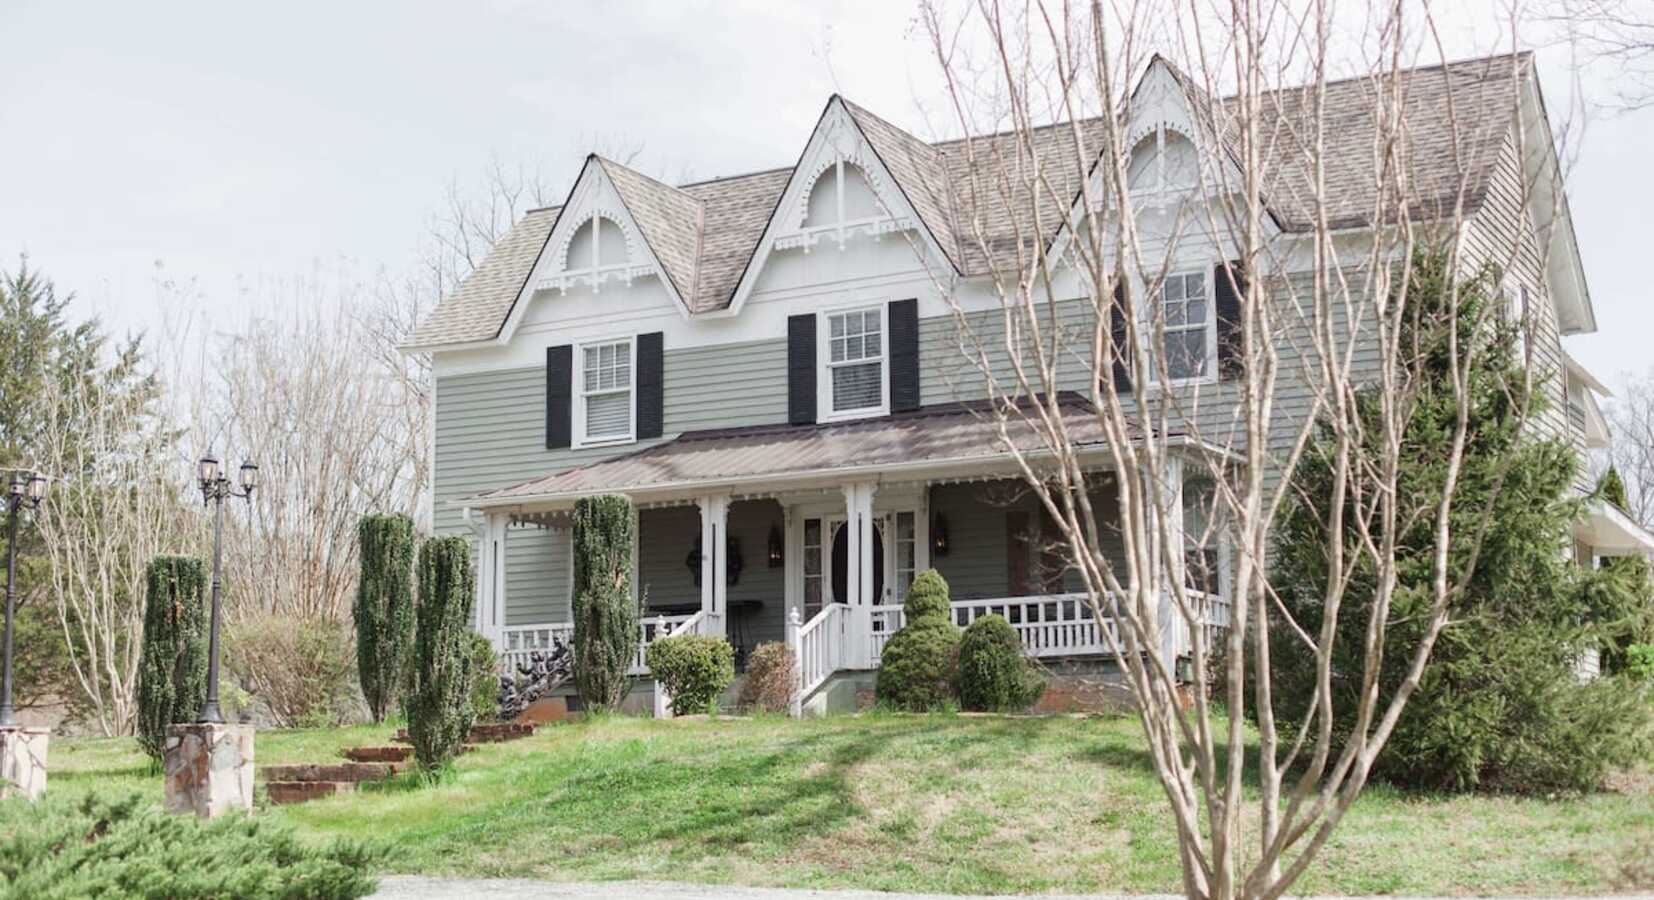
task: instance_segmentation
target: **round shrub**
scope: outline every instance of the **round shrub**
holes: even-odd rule
[[[748,710],[776,713],[789,711],[797,686],[797,670],[793,653],[784,642],[767,642],[757,646],[748,658],[746,676],[738,700],[740,706]]]
[[[728,640],[714,636],[689,634],[657,639],[647,649],[646,660],[651,673],[659,685],[670,694],[672,713],[679,715],[713,711],[717,699],[734,679],[734,651]]]
[[[968,711],[1005,712],[1025,709],[1037,701],[1045,686],[1044,681],[1025,657],[1016,631],[1003,616],[992,614],[975,619],[965,630],[960,642],[957,680],[961,706]]]
[[[897,709],[918,712],[927,711],[949,703],[954,697],[954,682],[961,631],[944,617],[930,615],[912,619],[890,638],[884,649],[876,684],[876,696],[879,703]]]
[[[949,586],[943,577],[933,568],[919,573],[910,587],[904,602],[904,612],[908,623],[929,616],[949,618],[951,612]]]

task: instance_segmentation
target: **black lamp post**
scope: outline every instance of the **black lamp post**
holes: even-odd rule
[[[7,574],[3,647],[3,681],[0,685],[0,727],[16,725],[13,701],[13,633],[14,629],[17,538],[20,513],[25,506],[31,509],[38,507],[45,495],[47,482],[43,476],[32,473],[26,480],[21,473],[12,473],[7,493],[8,523]]]
[[[218,705],[221,559],[223,500],[230,497],[249,498],[257,485],[258,467],[250,461],[244,461],[239,470],[240,491],[235,490],[226,475],[221,471],[219,462],[210,452],[199,461],[197,475],[204,502],[215,504],[214,519],[214,540],[209,649],[208,692],[198,719],[199,723],[222,724],[223,719]]]

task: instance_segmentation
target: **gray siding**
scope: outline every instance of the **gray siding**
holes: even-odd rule
[[[784,529],[782,507],[772,499],[733,502],[729,512],[729,535],[736,541],[744,564],[738,582],[726,589],[732,615],[739,610],[738,621],[732,618],[729,633],[732,641],[737,638],[737,627],[743,632],[746,650],[763,641],[776,641],[784,639],[785,603],[784,567],[768,566],[768,539],[771,528]],[[654,609],[698,605],[701,595],[686,561],[700,534],[700,513],[694,505],[643,510],[640,514],[639,549],[639,582],[648,606]],[[749,603],[759,604],[755,610],[735,605]]]
[[[436,528],[439,533],[469,533],[455,500],[639,449],[654,442],[585,450],[545,449],[545,373],[541,367],[440,377],[437,381],[435,468]],[[709,348],[666,350],[664,362],[664,412],[666,437],[689,430],[771,423],[785,419],[785,340],[779,339]],[[514,528],[508,540],[506,624],[527,624],[568,619],[568,532],[524,527]]]
[[[1028,514],[1030,523],[1038,523],[1039,505],[1020,482],[1008,480],[981,483],[939,485],[931,489],[929,501],[933,517],[940,515],[947,524],[949,551],[946,556],[933,557],[930,564],[948,581],[951,597],[956,600],[998,598],[1010,595],[1010,531],[1008,517],[1017,512]],[[1123,553],[1117,531],[1105,524],[1115,515],[1116,498],[1113,489],[1105,486],[1092,495],[1093,508],[1103,525],[1101,529],[1103,551],[1115,566],[1123,565]],[[1080,591],[1083,585],[1077,573],[1067,572],[1064,578],[1064,591]]]

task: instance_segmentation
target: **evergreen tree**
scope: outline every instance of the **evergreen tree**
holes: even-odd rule
[[[632,504],[622,496],[602,496],[577,501],[573,517],[574,593],[574,674],[580,695],[590,709],[618,709],[627,689],[627,674],[639,646],[638,606],[631,593]]]
[[[1449,623],[1439,636],[1421,681],[1375,765],[1374,774],[1400,783],[1450,789],[1485,787],[1524,789],[1589,786],[1637,750],[1647,734],[1648,708],[1615,681],[1581,685],[1573,669],[1582,652],[1596,641],[1600,610],[1592,607],[1599,576],[1563,558],[1584,503],[1571,489],[1579,461],[1571,446],[1537,436],[1532,422],[1545,407],[1542,379],[1526,384],[1515,329],[1493,313],[1499,274],[1489,269],[1458,284],[1457,348],[1469,379],[1469,431],[1451,516],[1450,582],[1463,585],[1451,598]],[[1401,441],[1398,581],[1386,623],[1379,695],[1393,695],[1427,626],[1432,594],[1435,510],[1445,488],[1445,462],[1456,422],[1456,396],[1450,379],[1452,276],[1446,255],[1432,252],[1411,260],[1403,335],[1417,396]],[[1326,526],[1332,476],[1332,435],[1321,431],[1294,476],[1293,502],[1279,520],[1271,579],[1300,626],[1315,634],[1322,628],[1321,590],[1329,581]],[[1360,559],[1339,614],[1332,659],[1334,734],[1350,735],[1365,659],[1363,643],[1374,610],[1375,574],[1351,528],[1343,538],[1347,559]],[[1316,656],[1277,618],[1273,637],[1275,714],[1288,733],[1307,723],[1316,679]],[[1379,454],[1378,397],[1371,388],[1357,398],[1370,422],[1365,452]]]
[[[203,566],[200,560],[186,557],[158,557],[148,564],[144,624],[137,695],[138,711],[138,741],[148,755],[158,762],[162,759],[168,725],[193,721],[201,709],[207,694],[208,653],[207,616],[203,599]]]
[[[1632,646],[1654,644],[1654,578],[1647,558],[1639,555],[1604,557],[1588,597],[1591,607],[1591,620],[1597,624],[1600,634],[1601,669],[1604,673],[1618,675],[1626,673],[1631,664]],[[1597,484],[1597,496],[1624,512],[1629,508],[1624,482],[1611,465]]]
[[[464,537],[452,536],[428,540],[420,549],[417,617],[414,647],[413,685],[408,702],[408,732],[421,768],[434,771],[450,762],[460,751],[473,723],[470,626],[475,586],[470,544]]]
[[[414,613],[412,584],[413,522],[407,515],[365,515],[358,526],[361,570],[353,611],[357,641],[357,659],[360,683],[373,720],[383,722],[405,677],[413,634]]]

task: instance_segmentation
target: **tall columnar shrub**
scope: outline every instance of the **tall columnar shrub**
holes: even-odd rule
[[[358,673],[362,691],[374,722],[383,721],[404,681],[413,634],[414,613],[412,579],[414,537],[413,522],[407,515],[365,515],[358,526],[361,571],[353,611],[356,633]]]
[[[951,702],[954,698],[960,638],[960,629],[951,621],[949,591],[945,580],[932,569],[918,574],[904,601],[905,626],[892,635],[884,648],[876,684],[876,695],[879,703],[898,709],[925,711]]]
[[[207,694],[207,614],[203,600],[203,565],[199,559],[169,556],[153,558],[146,568],[145,614],[137,691],[139,743],[150,757],[160,761],[164,750],[168,725],[192,721],[200,710]]]
[[[458,754],[473,723],[471,619],[474,590],[470,545],[463,537],[452,536],[428,540],[420,549],[412,689],[408,705],[408,732],[421,768],[429,770],[444,766]]]
[[[1397,583],[1387,611],[1378,606],[1378,577],[1354,525],[1366,498],[1349,498],[1341,535],[1327,532],[1337,457],[1335,436],[1326,428],[1308,445],[1278,525],[1271,577],[1293,622],[1272,614],[1273,711],[1284,732],[1329,726],[1338,738],[1373,724],[1356,721],[1369,628],[1387,629],[1375,692],[1388,698],[1409,678],[1413,653],[1425,637],[1434,595],[1435,511],[1445,489],[1444,459],[1458,419],[1453,353],[1468,385],[1468,432],[1449,522],[1448,577],[1458,588],[1450,598],[1449,622],[1439,635],[1413,694],[1372,768],[1375,777],[1433,788],[1537,790],[1592,787],[1612,767],[1625,764],[1645,745],[1649,707],[1618,678],[1581,684],[1573,668],[1586,649],[1602,644],[1603,626],[1618,616],[1625,593],[1607,582],[1621,573],[1589,571],[1562,556],[1582,507],[1572,488],[1579,458],[1569,445],[1537,434],[1531,423],[1546,405],[1542,371],[1529,380],[1515,328],[1498,317],[1499,273],[1488,270],[1454,284],[1456,269],[1444,254],[1420,254],[1406,273],[1410,294],[1402,344],[1411,354],[1405,362],[1417,386],[1417,398],[1394,452],[1384,449],[1376,389],[1365,390],[1355,399],[1371,426],[1357,439],[1375,442],[1365,453],[1393,453],[1400,471],[1397,522]],[[1336,621],[1327,624],[1322,592],[1337,565],[1350,583]],[[1320,721],[1313,698],[1323,663],[1330,663],[1332,721]],[[1299,634],[1316,634],[1330,624],[1336,634],[1329,661],[1306,649]],[[1342,542],[1342,560],[1328,551]]]
[[[1038,700],[1045,687],[1045,682],[1026,657],[1015,629],[1003,616],[990,614],[976,619],[965,630],[959,647],[958,686],[961,707],[972,711],[1005,712],[1026,709]]]
[[[632,504],[621,496],[601,496],[577,501],[573,516],[574,587],[573,640],[575,680],[581,697],[589,709],[618,709],[627,689],[627,673],[637,652],[639,637],[637,604],[631,595],[633,520]]]

